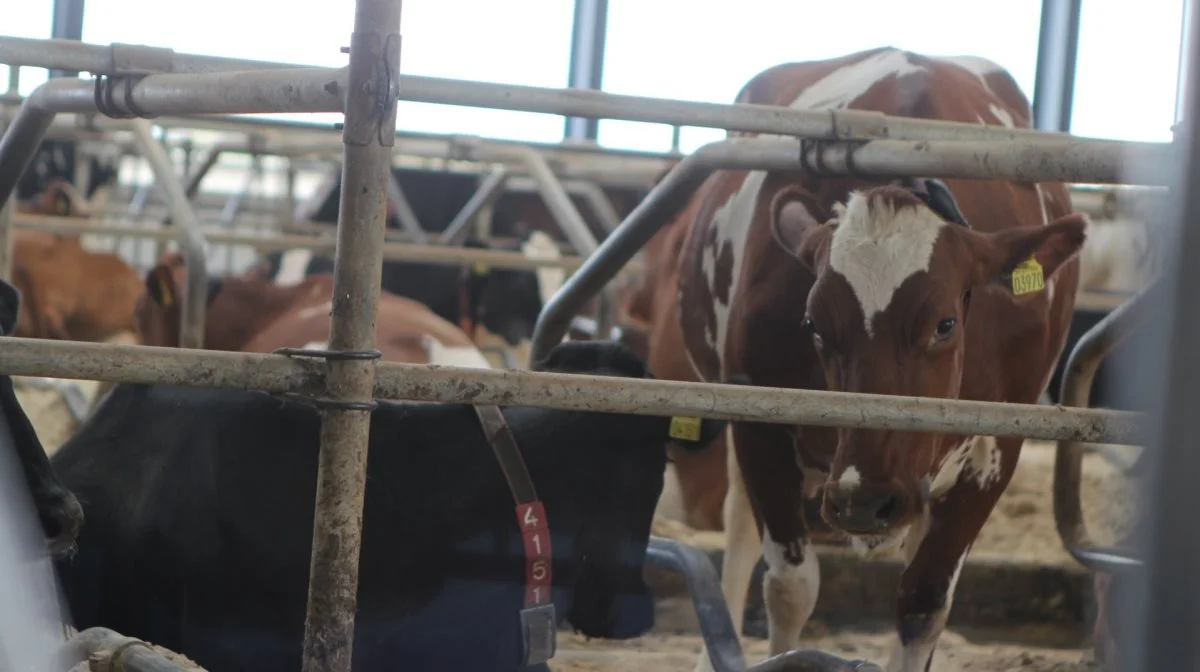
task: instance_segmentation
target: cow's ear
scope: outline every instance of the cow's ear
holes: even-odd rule
[[[769,205],[770,227],[775,240],[786,252],[799,260],[814,273],[818,272],[827,259],[829,242],[834,226],[821,223],[817,213],[821,212],[811,195],[795,186],[789,185],[779,190],[772,198]]]
[[[969,238],[974,257],[973,266],[973,280],[976,285],[997,284],[1017,296],[1041,291],[1049,278],[1063,265],[1079,253],[1086,239],[1087,217],[1081,213],[1071,213],[1046,226],[1016,228],[990,234],[970,233]]]
[[[153,302],[163,308],[171,307],[177,300],[177,289],[171,269],[165,264],[158,264],[147,273],[145,284],[147,293]]]
[[[0,280],[0,335],[8,336],[14,333],[17,325],[21,298],[20,292],[15,286],[4,280]]]

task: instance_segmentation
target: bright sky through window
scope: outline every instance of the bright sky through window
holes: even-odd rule
[[[993,59],[1008,68],[1029,95],[1033,90],[1041,0],[1010,0],[1003,11],[981,14],[976,3],[959,0],[844,0],[838,3],[782,2],[775,0],[741,0],[738,11],[714,0],[610,0],[604,86],[611,92],[714,102],[731,102],[742,84],[757,72],[776,63],[828,57],[886,44],[933,54],[973,54]],[[1072,130],[1078,134],[1129,140],[1169,141],[1174,114],[1182,0],[1088,0],[1084,2]],[[128,42],[172,47],[178,51],[326,66],[346,63],[338,48],[346,43],[352,26],[353,0],[329,0],[300,10],[293,0],[206,0],[189,11],[166,9],[160,0],[87,0],[83,38],[92,43]],[[552,87],[566,86],[573,6],[569,0],[404,0],[402,70],[411,74]],[[469,134],[552,143],[562,138],[563,118],[550,115],[406,103],[399,108],[398,125],[403,130]],[[619,121],[601,122],[602,145],[665,152],[671,145],[670,127]],[[5,33],[37,38],[50,34],[52,0],[28,0],[5,8]],[[723,130],[684,128],[681,137],[684,152],[724,135]],[[21,91],[26,94],[45,79],[45,71],[23,69]],[[312,121],[336,121],[340,115],[270,115]]]

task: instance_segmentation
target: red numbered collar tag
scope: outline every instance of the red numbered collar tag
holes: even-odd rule
[[[556,649],[556,621],[554,605],[552,601],[552,557],[550,537],[544,508],[539,499],[532,502],[517,505],[516,510],[518,524],[521,530],[526,564],[524,608],[520,611],[523,645],[523,666],[544,664],[553,657]]]

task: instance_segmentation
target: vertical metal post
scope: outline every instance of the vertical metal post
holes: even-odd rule
[[[81,41],[85,6],[84,0],[54,0],[52,17],[51,38]],[[77,77],[78,71],[50,70],[49,78],[64,77]]]
[[[1200,451],[1194,450],[1195,410],[1200,403],[1200,357],[1195,347],[1200,335],[1200,313],[1194,310],[1195,289],[1200,281],[1200,265],[1193,262],[1200,249],[1200,229],[1194,222],[1200,215],[1200,69],[1194,66],[1200,53],[1200,18],[1194,8],[1187,12],[1187,58],[1181,60],[1187,84],[1183,89],[1184,112],[1175,132],[1176,160],[1164,168],[1172,171],[1169,198],[1163,199],[1166,266],[1161,280],[1169,309],[1145,336],[1150,339],[1137,352],[1137,366],[1160,374],[1137,395],[1157,422],[1147,422],[1146,456],[1149,476],[1144,492],[1149,496],[1146,526],[1146,573],[1132,578],[1128,604],[1118,605],[1126,622],[1134,625],[1129,649],[1121,651],[1120,669],[1159,669],[1169,666],[1194,668],[1200,659],[1200,639],[1195,635],[1200,627],[1200,539],[1190,505],[1200,473]]]
[[[342,138],[344,146],[329,350],[362,353],[373,350],[380,284],[388,186],[395,132],[399,76],[401,0],[357,0],[350,46],[348,90],[344,92],[345,121]],[[370,418],[373,401],[375,359],[332,355],[327,362],[327,403],[322,412],[313,540],[302,672],[349,672],[351,667]]]
[[[575,8],[568,80],[568,88],[600,90],[603,71],[608,11],[608,0],[575,0]],[[594,139],[598,137],[599,119],[568,117],[565,122],[564,139]]]
[[[1041,18],[1033,101],[1033,122],[1036,129],[1050,131],[1069,131],[1071,118],[1082,0],[1043,0]]]

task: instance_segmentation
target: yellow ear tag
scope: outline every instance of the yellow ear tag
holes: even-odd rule
[[[1035,258],[1031,257],[1015,267],[1011,274],[1012,291],[1014,295],[1021,295],[1039,291],[1045,287],[1043,267]]]
[[[161,276],[157,278],[161,299],[161,305],[164,307],[169,307],[173,302],[173,295],[166,281]]]
[[[674,439],[696,442],[700,440],[701,422],[701,418],[697,417],[692,417],[672,416],[669,428],[669,436]]]
[[[475,262],[472,269],[475,274],[481,275],[485,274],[490,270],[487,264],[480,262]]]

